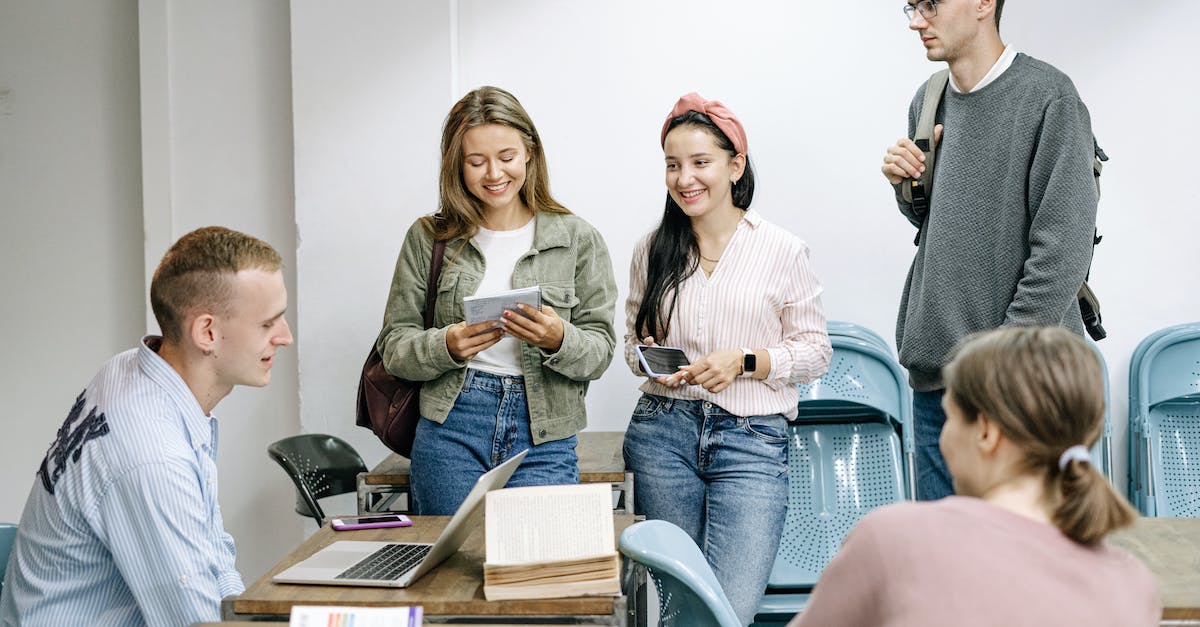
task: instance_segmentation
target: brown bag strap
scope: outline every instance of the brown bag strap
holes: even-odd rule
[[[446,245],[446,241],[435,241],[433,245],[431,264],[429,273],[426,297],[426,306],[423,314],[424,326],[427,329],[433,328],[434,310],[437,294],[437,287],[441,271],[444,255]]]

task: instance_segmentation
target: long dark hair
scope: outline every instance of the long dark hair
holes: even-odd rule
[[[650,335],[660,342],[669,332],[671,314],[675,308],[679,284],[696,270],[699,262],[699,246],[689,218],[676,203],[668,191],[662,220],[650,239],[648,250],[646,287],[633,325],[640,339]],[[707,130],[714,138],[718,147],[734,158],[738,153],[730,139],[704,114],[694,111],[689,111],[671,120],[667,133],[679,126],[695,126]],[[749,209],[754,193],[755,183],[753,170],[748,155],[743,175],[731,188],[732,202],[738,209]],[[663,307],[669,293],[669,302]]]

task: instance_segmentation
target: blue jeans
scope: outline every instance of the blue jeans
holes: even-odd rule
[[[441,424],[427,419],[420,420],[415,436],[411,461],[411,485],[414,513],[424,515],[453,515],[480,476],[525,449],[531,449],[507,484],[508,487],[579,483],[578,460],[575,451],[577,436],[533,445],[523,377],[501,376],[468,369],[461,391],[445,421]]]
[[[936,500],[954,494],[951,476],[940,450],[939,443],[941,432],[946,419],[941,403],[945,390],[937,390],[928,392],[913,392],[914,433],[916,453],[917,495],[918,500]]]
[[[625,436],[624,455],[627,467],[634,473],[636,508],[648,518],[666,520],[684,529],[700,547],[743,625],[751,623],[775,561],[786,514],[788,491],[786,419],[781,415],[738,417],[709,402],[673,399],[644,394],[637,404]]]

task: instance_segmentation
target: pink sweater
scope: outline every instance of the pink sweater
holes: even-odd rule
[[[807,607],[788,627],[833,626],[1010,627],[1060,625],[1134,627],[1158,625],[1162,613],[1156,580],[1146,566],[1126,551],[1104,544],[1091,548],[1075,543],[1051,525],[1034,521],[975,498],[953,496],[932,503],[904,503],[877,509],[857,524],[823,574]]]

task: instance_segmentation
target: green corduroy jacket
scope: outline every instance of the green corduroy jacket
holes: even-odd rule
[[[570,437],[586,427],[585,395],[590,381],[599,378],[611,363],[616,340],[613,324],[617,291],[610,256],[599,231],[574,214],[537,213],[533,248],[518,260],[512,275],[513,288],[540,286],[543,303],[553,307],[563,321],[564,335],[561,347],[553,354],[523,342],[521,355],[534,444]],[[448,326],[464,321],[463,298],[474,294],[484,274],[485,259],[474,242],[459,237],[447,243],[434,312],[434,326],[426,331],[422,319],[433,245],[432,237],[418,221],[409,229],[397,260],[378,345],[386,369],[396,377],[422,382],[420,405],[421,416],[442,423],[452,408],[463,383],[468,362],[456,362],[448,352],[445,335]]]

